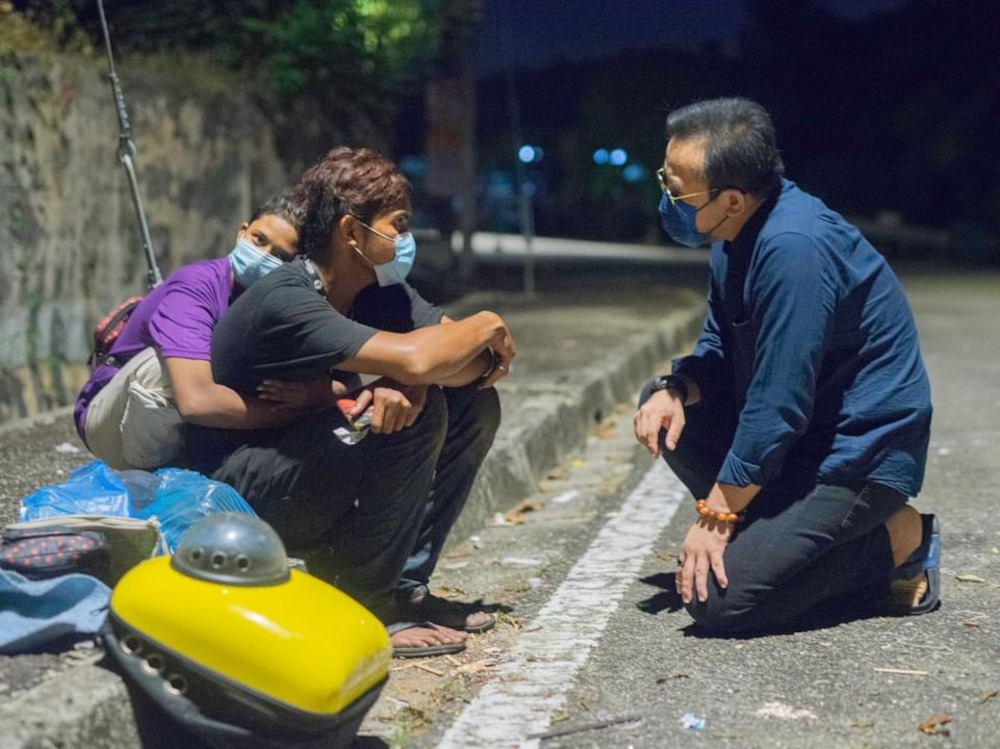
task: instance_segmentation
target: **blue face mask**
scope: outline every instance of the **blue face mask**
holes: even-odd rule
[[[384,287],[403,283],[410,271],[415,261],[416,245],[415,239],[410,231],[398,234],[394,237],[390,237],[359,221],[365,228],[386,239],[393,241],[395,249],[395,254],[393,259],[385,263],[375,264],[355,246],[355,250],[373,266],[379,286]]]
[[[255,282],[283,264],[281,260],[260,249],[248,240],[240,238],[228,257],[230,267],[234,275],[235,280],[245,289]]]
[[[697,231],[695,222],[697,213],[704,207],[696,208],[681,200],[671,201],[665,193],[661,198],[659,206],[659,212],[663,228],[673,240],[685,247],[698,248],[710,241],[708,234]]]

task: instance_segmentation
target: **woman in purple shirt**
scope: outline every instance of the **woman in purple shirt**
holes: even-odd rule
[[[299,384],[283,391],[284,403],[244,397],[213,381],[210,359],[211,341],[215,325],[245,288],[296,255],[301,206],[286,194],[266,202],[237,233],[235,248],[226,257],[202,261],[181,267],[148,294],[137,307],[110,352],[114,363],[97,365],[78,397],[74,415],[78,432],[93,453],[116,469],[140,468],[150,470],[169,465],[183,454],[185,423],[228,429],[253,429],[290,423],[298,413],[296,406],[331,401],[334,394],[329,381]]]

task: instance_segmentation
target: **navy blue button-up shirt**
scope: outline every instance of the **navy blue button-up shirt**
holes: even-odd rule
[[[806,479],[835,485],[874,481],[915,497],[923,481],[932,412],[929,383],[921,357],[915,323],[899,281],[880,254],[844,218],[787,180],[757,211],[734,242],[714,242],[711,251],[711,278],[706,323],[692,355],[674,361],[674,372],[692,377],[706,403],[729,398],[738,415],[735,437],[716,480],[738,486],[767,485],[778,479]]]

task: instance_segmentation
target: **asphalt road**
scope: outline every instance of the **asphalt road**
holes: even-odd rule
[[[526,514],[523,525],[490,528],[445,559],[435,583],[465,598],[474,593],[505,604],[511,615],[496,632],[479,637],[457,664],[437,659],[428,673],[411,668],[393,675],[412,692],[367,722],[365,734],[416,747],[462,745],[462,735],[449,732],[492,684],[502,693],[529,695],[536,711],[546,711],[549,731],[573,731],[565,735],[527,740],[525,747],[661,747],[692,743],[715,747],[990,747],[1000,745],[1000,520],[992,497],[1000,456],[995,446],[1000,435],[1000,276],[923,274],[903,277],[916,316],[934,393],[935,413],[926,484],[915,506],[939,514],[943,527],[943,605],[937,612],[913,619],[820,620],[796,633],[743,639],[700,638],[668,589],[671,560],[694,516],[687,499],[672,513],[638,517],[649,545],[631,549],[598,545],[632,508],[641,508],[635,493],[648,485],[651,462],[631,444],[627,405],[591,437],[586,448],[554,471],[535,497],[547,506]],[[45,430],[26,433],[14,428],[0,433],[0,497],[15,497],[89,459],[85,453],[58,452],[60,443],[76,444],[64,415]],[[609,575],[617,569],[608,549],[633,557],[636,570],[620,564],[628,579],[591,591],[602,600],[561,598],[581,560],[592,560],[595,547]],[[945,716],[948,735],[927,735],[917,727],[934,716]],[[705,721],[703,728],[683,728],[682,719],[687,714]],[[540,282],[558,287],[565,277],[545,271]],[[550,633],[544,651],[529,643],[543,633]],[[577,602],[553,613],[551,603],[564,600]],[[626,717],[638,718],[603,728],[594,726]],[[44,656],[34,656],[33,669],[44,668]],[[557,652],[560,638],[571,640],[564,652]],[[542,668],[549,657],[559,673]],[[646,501],[675,501],[665,494]]]
[[[1000,466],[1000,279],[996,275],[924,275],[904,279],[917,319],[936,404],[925,491],[913,503],[942,518],[943,604],[936,612],[918,618],[816,619],[801,631],[738,640],[699,636],[670,591],[670,554],[676,552],[694,516],[689,500],[684,501],[643,558],[639,571],[621,593],[608,583],[602,591],[610,616],[579,603],[580,599],[560,598],[576,565],[598,546],[598,541],[618,514],[624,513],[652,463],[642,456],[634,456],[630,476],[572,531],[577,544],[546,557],[559,535],[524,533],[525,546],[503,547],[508,558],[534,559],[535,566],[520,573],[553,589],[549,596],[527,595],[517,606],[524,619],[520,641],[511,645],[517,661],[481,688],[490,696],[485,705],[455,701],[453,712],[471,714],[473,720],[437,718],[417,745],[449,747],[501,744],[503,725],[518,720],[516,694],[527,698],[521,709],[548,712],[550,731],[571,731],[564,736],[536,737],[522,746],[579,747],[663,747],[689,744],[720,747],[1000,747],[1000,515],[996,514],[995,477]],[[550,656],[560,670],[558,677],[537,665],[549,659],[553,642],[539,648],[532,640],[560,623],[545,606],[555,600],[575,600],[579,606],[562,612],[575,626],[555,633],[556,638],[574,638],[571,651]],[[541,528],[562,521],[547,508],[528,520]],[[939,715],[941,734],[920,731],[919,725]],[[703,728],[684,728],[684,715],[704,720]],[[473,743],[473,736],[496,736],[499,743]],[[597,724],[628,717],[638,719],[598,729]],[[597,550],[607,563],[607,548]]]

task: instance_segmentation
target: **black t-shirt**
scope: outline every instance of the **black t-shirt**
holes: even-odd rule
[[[341,362],[353,357],[378,330],[403,333],[418,328],[440,323],[443,313],[441,309],[429,303],[406,283],[383,288],[373,284],[360,293],[349,316],[341,315],[313,285],[313,279],[300,258],[275,270],[255,283],[236,300],[216,327],[213,336],[211,357],[214,380],[245,395],[253,395],[259,383],[268,378],[301,380],[329,376]]]

